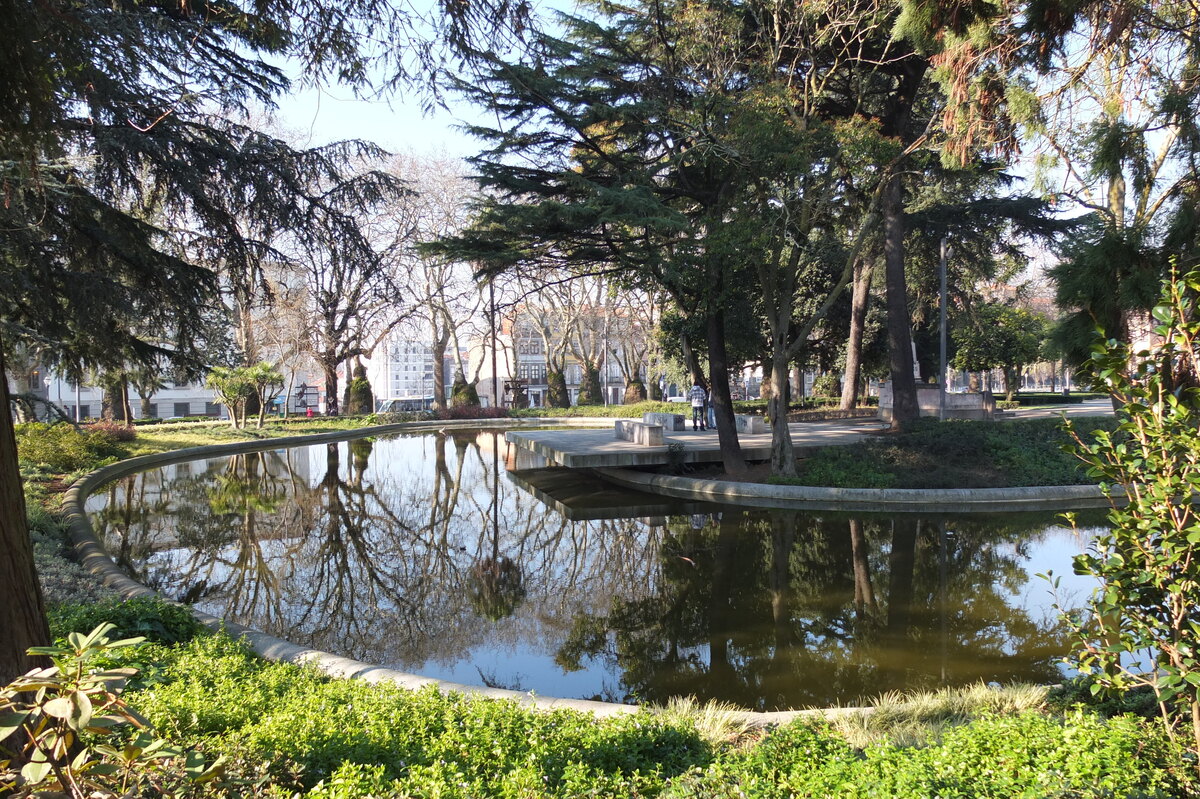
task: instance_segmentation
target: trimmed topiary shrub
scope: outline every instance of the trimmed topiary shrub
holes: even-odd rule
[[[374,409],[374,397],[365,369],[366,368],[359,364],[354,367],[351,380],[347,384],[344,400],[345,413],[352,415],[361,415],[371,413]]]
[[[457,373],[454,380],[451,397],[451,408],[477,407],[481,404],[475,384],[467,382],[461,373]]]

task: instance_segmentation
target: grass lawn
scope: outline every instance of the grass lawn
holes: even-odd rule
[[[1076,457],[1066,450],[1070,440],[1057,419],[1035,419],[992,422],[984,421],[938,421],[921,419],[904,433],[885,433],[857,444],[826,448],[801,462],[797,479],[771,478],[771,483],[868,488],[975,488],[1085,484],[1093,482]],[[1105,417],[1084,417],[1074,420],[1075,427],[1086,437],[1095,429],[1115,429],[1116,419]]]

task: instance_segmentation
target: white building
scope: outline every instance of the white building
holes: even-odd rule
[[[376,350],[372,357],[362,359],[377,404],[392,400],[413,400],[428,405],[434,396],[434,365],[433,348],[429,343],[417,340],[400,333],[392,333]],[[452,387],[454,372],[454,360],[452,351],[448,349],[443,360],[445,380],[445,391],[448,397]]]

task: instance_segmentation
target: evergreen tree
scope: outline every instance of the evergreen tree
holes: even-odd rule
[[[366,50],[368,41],[407,41],[413,29],[407,12],[383,0],[260,2],[247,7],[211,0],[194,3],[1,0],[0,13],[10,34],[0,54],[0,182],[5,190],[0,217],[0,374],[5,354],[24,341],[76,371],[86,366],[127,367],[165,359],[185,373],[198,374],[204,365],[203,348],[218,301],[218,266],[234,281],[254,282],[265,257],[278,255],[265,234],[278,234],[298,243],[320,230],[351,254],[367,243],[356,224],[355,210],[394,191],[395,180],[371,172],[346,181],[343,164],[379,152],[358,142],[299,152],[230,119],[251,104],[269,106],[289,83],[272,61],[294,55],[305,65],[307,80],[339,79],[361,87],[378,61],[397,81],[436,64],[437,48]],[[34,664],[23,651],[49,641],[29,544],[10,416],[0,412],[0,670],[2,684]],[[469,50],[525,8],[522,4],[480,2],[447,6],[440,27],[446,43]],[[8,408],[7,386],[0,386],[0,407]]]

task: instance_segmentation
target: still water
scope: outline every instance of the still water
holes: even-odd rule
[[[855,702],[888,691],[988,682],[1055,682],[1063,675],[1060,659],[1071,647],[1043,572],[1062,576],[1057,600],[1068,608],[1082,603],[1091,585],[1071,573],[1071,557],[1085,546],[1077,534],[1057,524],[1053,514],[939,517],[807,513],[692,504],[614,489],[567,470],[520,468],[500,433],[473,431],[359,440],[180,463],[119,481],[88,500],[94,524],[115,559],[133,576],[167,596],[306,646],[451,681],[534,691],[541,695],[646,702],[687,694],[760,710]]]

